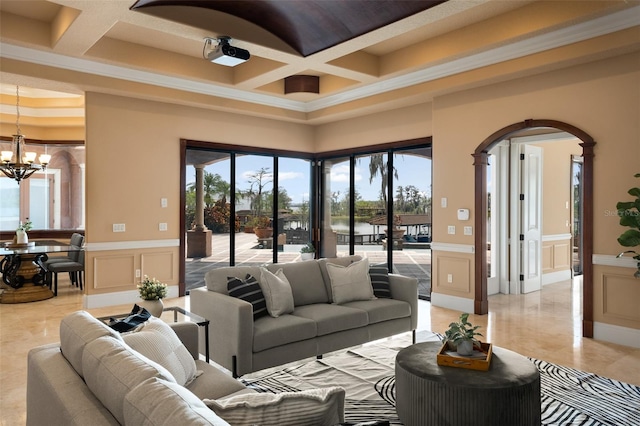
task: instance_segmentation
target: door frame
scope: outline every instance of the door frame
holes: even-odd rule
[[[578,128],[567,123],[555,120],[543,119],[528,119],[502,128],[492,134],[480,143],[472,155],[474,159],[475,193],[475,225],[476,231],[474,241],[475,248],[474,259],[475,286],[474,309],[475,314],[488,314],[487,275],[488,271],[487,258],[487,169],[489,150],[501,141],[516,133],[524,130],[540,128],[552,128],[567,132],[581,140],[583,163],[583,186],[581,196],[583,203],[583,242],[584,246],[583,283],[583,308],[582,331],[583,337],[593,337],[593,224],[594,220],[593,199],[593,164],[595,141],[589,134]]]

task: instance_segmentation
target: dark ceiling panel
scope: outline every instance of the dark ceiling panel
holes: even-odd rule
[[[228,14],[255,24],[279,38],[304,57],[316,53],[440,4],[447,0],[241,0],[237,1],[203,0],[139,0],[132,6],[131,10],[138,10],[154,15],[154,9],[165,7],[197,7]],[[199,24],[191,23],[198,28]]]

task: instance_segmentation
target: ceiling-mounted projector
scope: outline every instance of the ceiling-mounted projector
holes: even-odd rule
[[[247,50],[236,47],[230,45],[231,39],[232,38],[225,36],[217,38],[205,38],[205,45],[203,53],[204,58],[214,63],[227,66],[235,66],[246,61],[250,58],[250,54]],[[213,42],[219,43],[213,48]]]

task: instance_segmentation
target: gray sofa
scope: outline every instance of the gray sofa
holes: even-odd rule
[[[235,377],[255,371],[309,357],[318,357],[330,352],[405,332],[413,331],[415,340],[418,295],[417,279],[393,274],[388,275],[391,297],[352,301],[339,304],[333,303],[332,285],[327,263],[337,264],[345,267],[361,259],[358,255],[338,258],[266,265],[267,269],[272,272],[282,269],[291,286],[294,302],[294,312],[276,317],[268,315],[254,320],[252,304],[244,300],[229,296],[227,288],[228,279],[232,277],[244,278],[249,274],[260,280],[261,272],[259,266],[243,266],[219,268],[208,271],[205,276],[206,286],[192,290],[190,294],[191,311],[210,320],[209,335],[211,359],[231,371]]]
[[[129,347],[117,333],[84,311],[78,311],[64,318],[60,327],[61,343],[51,344],[33,348],[28,354],[27,401],[27,425],[77,425],[166,424],[229,425],[201,402],[203,398],[216,399],[233,395],[253,392],[222,370],[198,359],[198,327],[195,323],[183,322],[170,325],[195,360],[197,370],[203,373],[184,387],[164,385],[159,379],[168,373],[160,368],[153,367],[153,363]],[[104,355],[112,361],[97,360]],[[152,404],[147,398],[150,394],[153,398]],[[95,360],[88,354],[93,350]]]

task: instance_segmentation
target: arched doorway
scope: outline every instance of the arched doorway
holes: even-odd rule
[[[476,230],[474,243],[475,247],[475,289],[474,314],[488,314],[487,276],[488,278],[487,249],[487,177],[488,153],[493,146],[509,136],[521,131],[542,128],[552,128],[567,132],[581,140],[583,162],[582,191],[581,197],[583,201],[583,254],[584,258],[583,273],[583,337],[593,337],[593,266],[592,262],[593,246],[593,162],[595,141],[589,134],[569,124],[554,120],[539,120],[530,119],[510,125],[499,130],[488,137],[478,146],[473,154],[475,173],[475,226]]]

